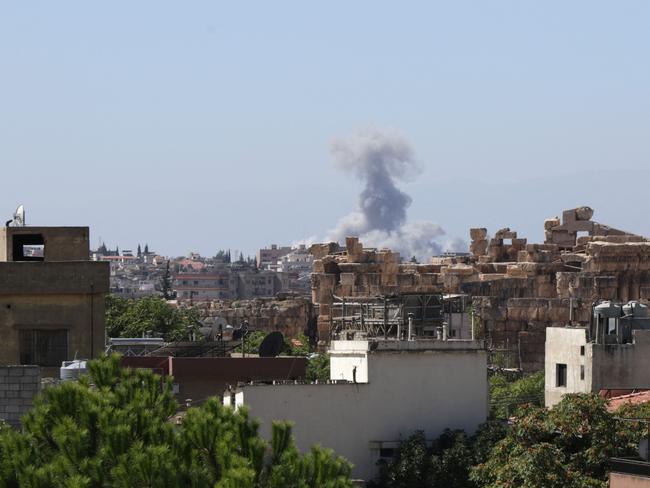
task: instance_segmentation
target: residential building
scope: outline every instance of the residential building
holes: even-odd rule
[[[290,246],[285,246],[279,247],[275,244],[271,244],[270,248],[263,248],[258,250],[256,254],[256,261],[259,269],[267,269],[275,271],[277,267],[278,260],[293,250]]]
[[[233,297],[233,290],[236,290],[237,282],[235,277],[226,269],[220,271],[200,273],[179,273],[174,276],[173,287],[178,299],[183,300],[204,300],[229,299]]]
[[[277,271],[286,275],[287,281],[285,288],[288,291],[302,294],[307,296],[311,294],[311,274],[313,270],[313,265],[314,257],[303,243],[279,259],[277,263]]]
[[[369,480],[377,476],[377,462],[391,459],[400,444],[417,430],[424,430],[427,439],[436,439],[446,428],[462,429],[471,434],[486,420],[488,412],[487,354],[483,343],[478,341],[444,340],[369,340],[332,341],[330,352],[330,384],[285,383],[273,385],[249,384],[225,395],[223,403],[236,407],[247,404],[253,416],[261,419],[261,434],[269,438],[273,419],[283,419],[295,421],[294,434],[298,448],[304,452],[317,443],[342,455],[353,463],[353,477]]]
[[[105,295],[109,290],[109,263],[89,260],[89,231],[88,227],[0,227],[0,330],[3,339],[0,343],[0,365],[40,365],[44,376],[57,375],[62,361],[78,358],[95,358],[104,350],[105,330],[104,320]]]
[[[545,380],[545,406],[554,406],[566,393],[589,392],[599,393],[605,390],[633,390],[650,388],[650,375],[646,374],[650,366],[650,323],[647,306],[637,302],[621,305],[611,302],[604,302],[594,307],[592,324],[588,327],[552,327],[546,329]]]

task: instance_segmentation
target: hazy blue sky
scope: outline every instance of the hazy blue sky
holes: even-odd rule
[[[28,223],[46,225],[90,225],[93,246],[101,236],[109,246],[133,247],[145,241],[162,253],[183,254],[195,249],[210,255],[223,246],[250,252],[263,244],[288,242],[310,235],[322,236],[355,206],[361,183],[332,167],[329,142],[360,127],[390,127],[401,131],[409,138],[423,171],[419,178],[400,187],[414,198],[408,216],[437,222],[451,234],[466,238],[469,226],[486,225],[493,231],[507,225],[536,241],[542,238],[542,220],[571,205],[594,205],[598,221],[649,234],[650,126],[650,1],[452,1],[438,2],[326,1],[193,2],[135,1],[0,1],[0,161],[4,172],[0,202],[7,219],[18,203],[26,204]]]

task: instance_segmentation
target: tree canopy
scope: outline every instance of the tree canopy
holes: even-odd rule
[[[106,329],[109,337],[141,337],[147,333],[161,334],[166,341],[176,341],[189,339],[190,335],[198,330],[199,324],[197,311],[191,308],[180,309],[168,304],[164,299],[154,296],[149,296],[137,299],[127,299],[108,294],[106,301]]]
[[[590,394],[571,394],[564,397],[562,401],[551,409],[531,407],[516,420],[505,438],[497,443],[486,460],[473,469],[471,477],[478,486],[489,488],[506,487],[538,488],[607,487],[607,464],[610,457],[634,454],[641,432],[631,424],[619,420],[607,411],[605,400]]]
[[[351,486],[349,463],[332,452],[316,446],[302,456],[297,450],[291,434],[291,424],[284,422],[274,423],[270,443],[258,435],[258,422],[250,417],[245,407],[236,410],[226,407],[215,397],[200,406],[188,409],[180,423],[172,422],[177,411],[170,378],[163,379],[147,370],[127,370],[119,368],[119,357],[115,355],[89,363],[89,374],[76,381],[45,389],[31,411],[25,416],[20,431],[6,427],[0,428],[0,486],[31,488],[61,487],[78,488],[103,487],[171,487],[267,488],[292,487],[305,488],[314,486],[335,488]]]

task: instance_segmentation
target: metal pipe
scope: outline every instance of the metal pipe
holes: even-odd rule
[[[475,323],[475,316],[474,311],[472,308],[471,315],[471,340],[474,341],[475,339],[475,329],[474,331]]]
[[[94,282],[91,282],[90,285],[91,296],[90,297],[90,358],[94,360]]]
[[[408,340],[411,341],[413,340],[412,332],[413,322],[413,314],[411,313],[409,313],[408,318]]]

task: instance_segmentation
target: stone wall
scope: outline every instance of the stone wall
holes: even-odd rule
[[[312,303],[307,298],[272,299],[237,300],[216,300],[208,302],[195,302],[192,306],[199,310],[202,318],[217,317],[225,319],[226,323],[238,327],[244,320],[248,321],[250,330],[258,330],[269,332],[278,330],[286,337],[296,337],[305,333],[315,321]]]
[[[328,340],[329,308],[335,297],[376,297],[394,294],[415,293],[465,293],[472,297],[474,312],[490,347],[510,350],[518,365],[526,371],[543,369],[545,332],[547,327],[570,324],[586,326],[590,324],[592,304],[600,300],[650,300],[650,243],[644,238],[592,221],[593,210],[587,206],[564,211],[561,219],[557,217],[544,221],[545,243],[529,243],[510,228],[499,229],[491,238],[486,228],[470,228],[470,256],[433,258],[430,264],[418,265],[401,263],[400,255],[389,250],[365,249],[356,238],[348,238],[344,249],[334,243],[313,245],[311,251],[315,258],[312,279],[312,300],[321,306],[318,321],[321,340]]]
[[[0,418],[12,426],[18,426],[20,419],[32,406],[34,397],[38,392],[40,387],[40,368],[37,366],[0,366]]]

